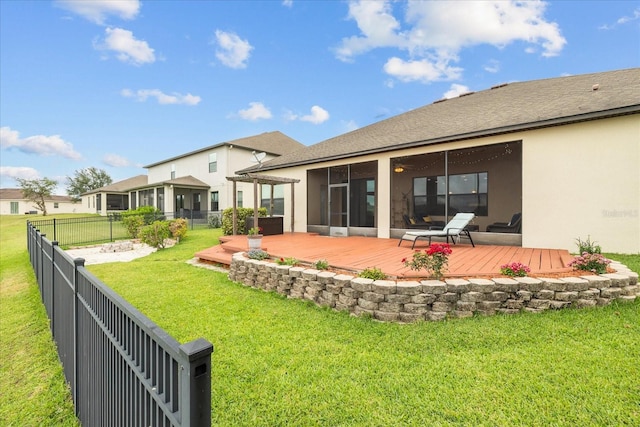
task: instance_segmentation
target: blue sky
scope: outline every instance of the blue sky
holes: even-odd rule
[[[522,81],[620,69],[640,66],[640,1],[552,1],[546,2],[466,1],[163,1],[111,0],[21,1],[1,0],[0,5],[0,188],[16,187],[15,178],[50,178],[60,182],[55,194],[66,194],[65,179],[77,170],[93,166],[105,170],[116,181],[147,172],[142,166],[210,145],[278,129],[306,146],[441,99],[507,82]]]

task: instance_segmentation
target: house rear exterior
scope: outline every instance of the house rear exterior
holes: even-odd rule
[[[43,214],[32,201],[25,198],[21,189],[17,188],[0,189],[0,215],[13,215],[36,214]],[[89,212],[79,203],[73,202],[71,197],[66,196],[52,195],[45,200],[45,205],[48,214],[81,213]]]
[[[217,144],[147,165],[148,173],[109,185],[82,195],[82,203],[93,208],[97,212],[104,215],[144,206],[154,206],[169,216],[185,216],[191,218],[206,218],[210,212],[218,212],[233,205],[233,187],[226,179],[234,170],[251,166],[260,167],[261,163],[286,153],[297,151],[305,146],[278,131],[275,131]],[[246,184],[237,186],[236,193],[237,204],[241,206],[250,201],[246,206],[253,206],[253,185]]]
[[[577,238],[595,240],[605,252],[640,253],[640,68],[506,84],[451,99],[442,100],[279,157],[256,167],[239,170],[238,174],[255,173],[300,180],[291,196],[285,195],[285,204],[294,202],[295,231],[314,231],[328,235],[365,235],[385,238],[398,237],[407,229],[405,218],[446,222],[457,212],[473,212],[476,216],[472,227],[474,240],[481,243],[504,243],[531,247],[575,249]],[[486,232],[487,226],[497,222],[508,222],[516,212],[522,215],[518,231],[507,233]]]

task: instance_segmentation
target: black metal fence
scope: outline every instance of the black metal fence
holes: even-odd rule
[[[102,282],[85,269],[83,259],[71,259],[55,242],[50,241],[30,223],[27,227],[27,241],[30,260],[36,276],[42,300],[50,320],[50,326],[66,379],[70,386],[78,419],[85,426],[211,426],[211,362],[212,344],[202,338],[182,345],[120,297]]]
[[[119,214],[111,214],[107,216],[99,216],[53,219],[29,221],[36,229],[50,237],[51,241],[56,241],[60,246],[79,245],[103,242],[111,242],[116,240],[129,238],[127,230],[123,223]],[[167,219],[182,218],[186,219],[190,229],[203,228],[216,228],[221,226],[221,212],[183,210],[176,213],[167,213],[159,214],[154,219]]]

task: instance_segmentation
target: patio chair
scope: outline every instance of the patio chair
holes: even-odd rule
[[[515,213],[512,217],[509,223],[497,222],[487,226],[486,230],[487,232],[502,233],[521,233],[521,225],[522,213]]]
[[[466,228],[469,223],[476,216],[472,213],[457,213],[443,228],[437,230],[433,229],[420,231],[408,231],[402,236],[398,244],[399,247],[404,239],[405,240],[412,241],[412,250],[415,246],[418,239],[428,239],[430,245],[431,243],[431,237],[446,237],[448,244],[450,236],[453,243],[456,244],[456,238],[464,237],[469,239],[473,247],[476,247],[469,232]]]

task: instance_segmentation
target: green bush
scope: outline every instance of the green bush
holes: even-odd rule
[[[169,227],[169,223],[166,221],[156,221],[150,225],[145,226],[141,229],[140,234],[140,238],[142,242],[150,246],[157,248],[165,248],[165,239],[169,238],[171,234]]]
[[[187,220],[183,218],[178,218],[169,222],[169,229],[173,238],[178,242],[186,236],[188,227],[187,226]]]
[[[140,230],[144,227],[144,218],[140,215],[130,215],[126,216],[122,215],[122,222],[127,231],[130,238],[138,238],[140,234]]]
[[[254,208],[237,208],[237,234],[246,234],[245,224],[246,217],[253,217],[254,213]],[[228,208],[223,211],[222,218],[222,227],[224,235],[229,235],[233,234],[233,208]],[[258,208],[258,217],[267,217],[267,208]]]
[[[386,276],[384,272],[380,269],[376,267],[371,267],[373,268],[367,268],[359,273],[358,277],[371,279],[376,280],[381,280],[386,279]]]
[[[146,225],[150,225],[155,221],[166,219],[160,210],[152,206],[143,206],[133,210],[129,210],[121,213],[120,215],[122,222],[131,238],[139,238],[141,228]]]

